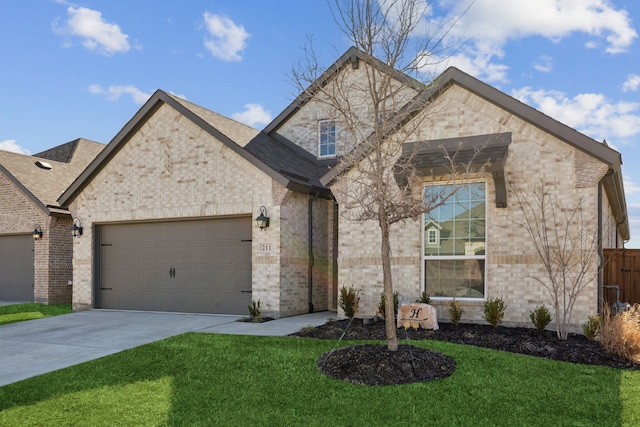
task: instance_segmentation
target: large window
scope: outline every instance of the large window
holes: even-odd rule
[[[319,157],[332,157],[336,155],[336,125],[334,120],[324,120],[319,122]]]
[[[485,292],[486,194],[485,183],[476,183],[452,185],[431,185],[425,187],[425,201],[429,203],[433,201],[440,205],[424,216],[423,249],[425,290],[431,297],[460,298],[484,298]]]

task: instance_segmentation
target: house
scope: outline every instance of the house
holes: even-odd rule
[[[375,221],[354,221],[343,211],[347,203],[340,189],[354,180],[354,163],[347,153],[367,142],[349,138],[333,110],[322,99],[322,88],[347,81],[355,109],[365,114],[372,108],[356,94],[368,71],[385,69],[381,62],[352,47],[312,85],[260,132],[164,92],[158,90],[58,200],[81,221],[85,233],[74,241],[74,272],[73,303],[76,310],[94,307],[243,314],[252,300],[261,301],[264,314],[279,317],[321,310],[337,310],[338,287],[352,285],[361,290],[360,315],[375,315],[382,290],[379,227]],[[630,237],[621,174],[621,156],[615,150],[574,130],[457,69],[449,68],[428,87],[396,72],[393,83],[402,102],[381,113],[380,119],[392,122],[395,133],[414,125],[404,149],[414,154],[416,170],[423,173],[419,187],[426,195],[456,184],[456,197],[426,215],[393,225],[391,254],[395,287],[402,302],[413,302],[424,290],[431,295],[441,317],[447,318],[445,304],[455,296],[464,309],[463,321],[481,321],[484,300],[502,296],[508,306],[505,323],[529,324],[529,311],[546,301],[545,290],[532,276],[542,268],[526,232],[512,221],[517,212],[508,183],[526,189],[543,179],[567,199],[583,196],[589,212],[600,226],[598,234],[600,248],[618,248]],[[459,183],[448,180],[441,147],[462,147],[459,154],[470,158],[478,146],[484,147],[472,161],[489,166]],[[595,278],[575,304],[574,319],[581,323],[598,308],[602,288]],[[421,111],[405,114],[405,105],[424,105]],[[262,229],[254,219],[268,217],[268,227]],[[402,184],[397,176],[392,185]]]
[[[84,139],[77,139],[32,156],[0,151],[0,224],[0,300],[11,301],[32,301],[48,304],[71,303],[72,258],[71,231],[72,219],[70,213],[57,204],[57,199],[105,145]]]

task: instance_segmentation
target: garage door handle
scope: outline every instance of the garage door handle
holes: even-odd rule
[[[169,272],[170,278],[175,278],[176,276],[176,272],[175,268],[171,267]]]
[[[242,290],[241,289],[241,293],[252,293],[252,291]]]

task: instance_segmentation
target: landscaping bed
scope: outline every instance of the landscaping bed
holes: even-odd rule
[[[419,330],[399,328],[397,331],[401,346],[408,340],[433,340],[451,342],[561,361],[587,365],[596,365],[622,369],[640,369],[640,365],[611,354],[607,353],[597,341],[589,341],[583,335],[570,334],[566,341],[560,341],[552,330],[539,333],[536,329],[500,326],[496,328],[486,325],[441,323],[438,330]],[[369,385],[405,383],[430,380],[429,375],[433,375],[433,370],[446,372],[448,368],[445,363],[437,364],[437,358],[430,357],[431,363],[415,363],[410,367],[414,372],[413,380],[406,380],[406,372],[409,367],[404,363],[393,363],[394,355],[386,350],[386,345],[371,346],[366,353],[354,352],[349,347],[333,350],[333,356],[329,361],[321,358],[317,368],[333,377],[349,380],[367,366],[377,366],[369,371],[377,379],[370,381]],[[298,337],[335,340],[381,340],[386,340],[384,321],[365,323],[360,319],[355,319],[350,324],[348,320],[330,321],[320,327],[306,328],[293,335]],[[394,371],[390,366],[397,367]]]

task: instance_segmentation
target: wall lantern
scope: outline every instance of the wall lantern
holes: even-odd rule
[[[79,219],[75,218],[73,221],[73,225],[70,228],[73,237],[75,238],[81,236],[83,231],[83,228]]]
[[[34,240],[38,240],[42,238],[43,236],[43,232],[40,226],[36,224],[34,227],[34,231],[32,232],[32,236]]]
[[[269,227],[269,218],[270,217],[266,216],[267,212],[265,207],[261,205],[260,209],[260,213],[259,216],[255,219],[257,224],[261,231]]]

